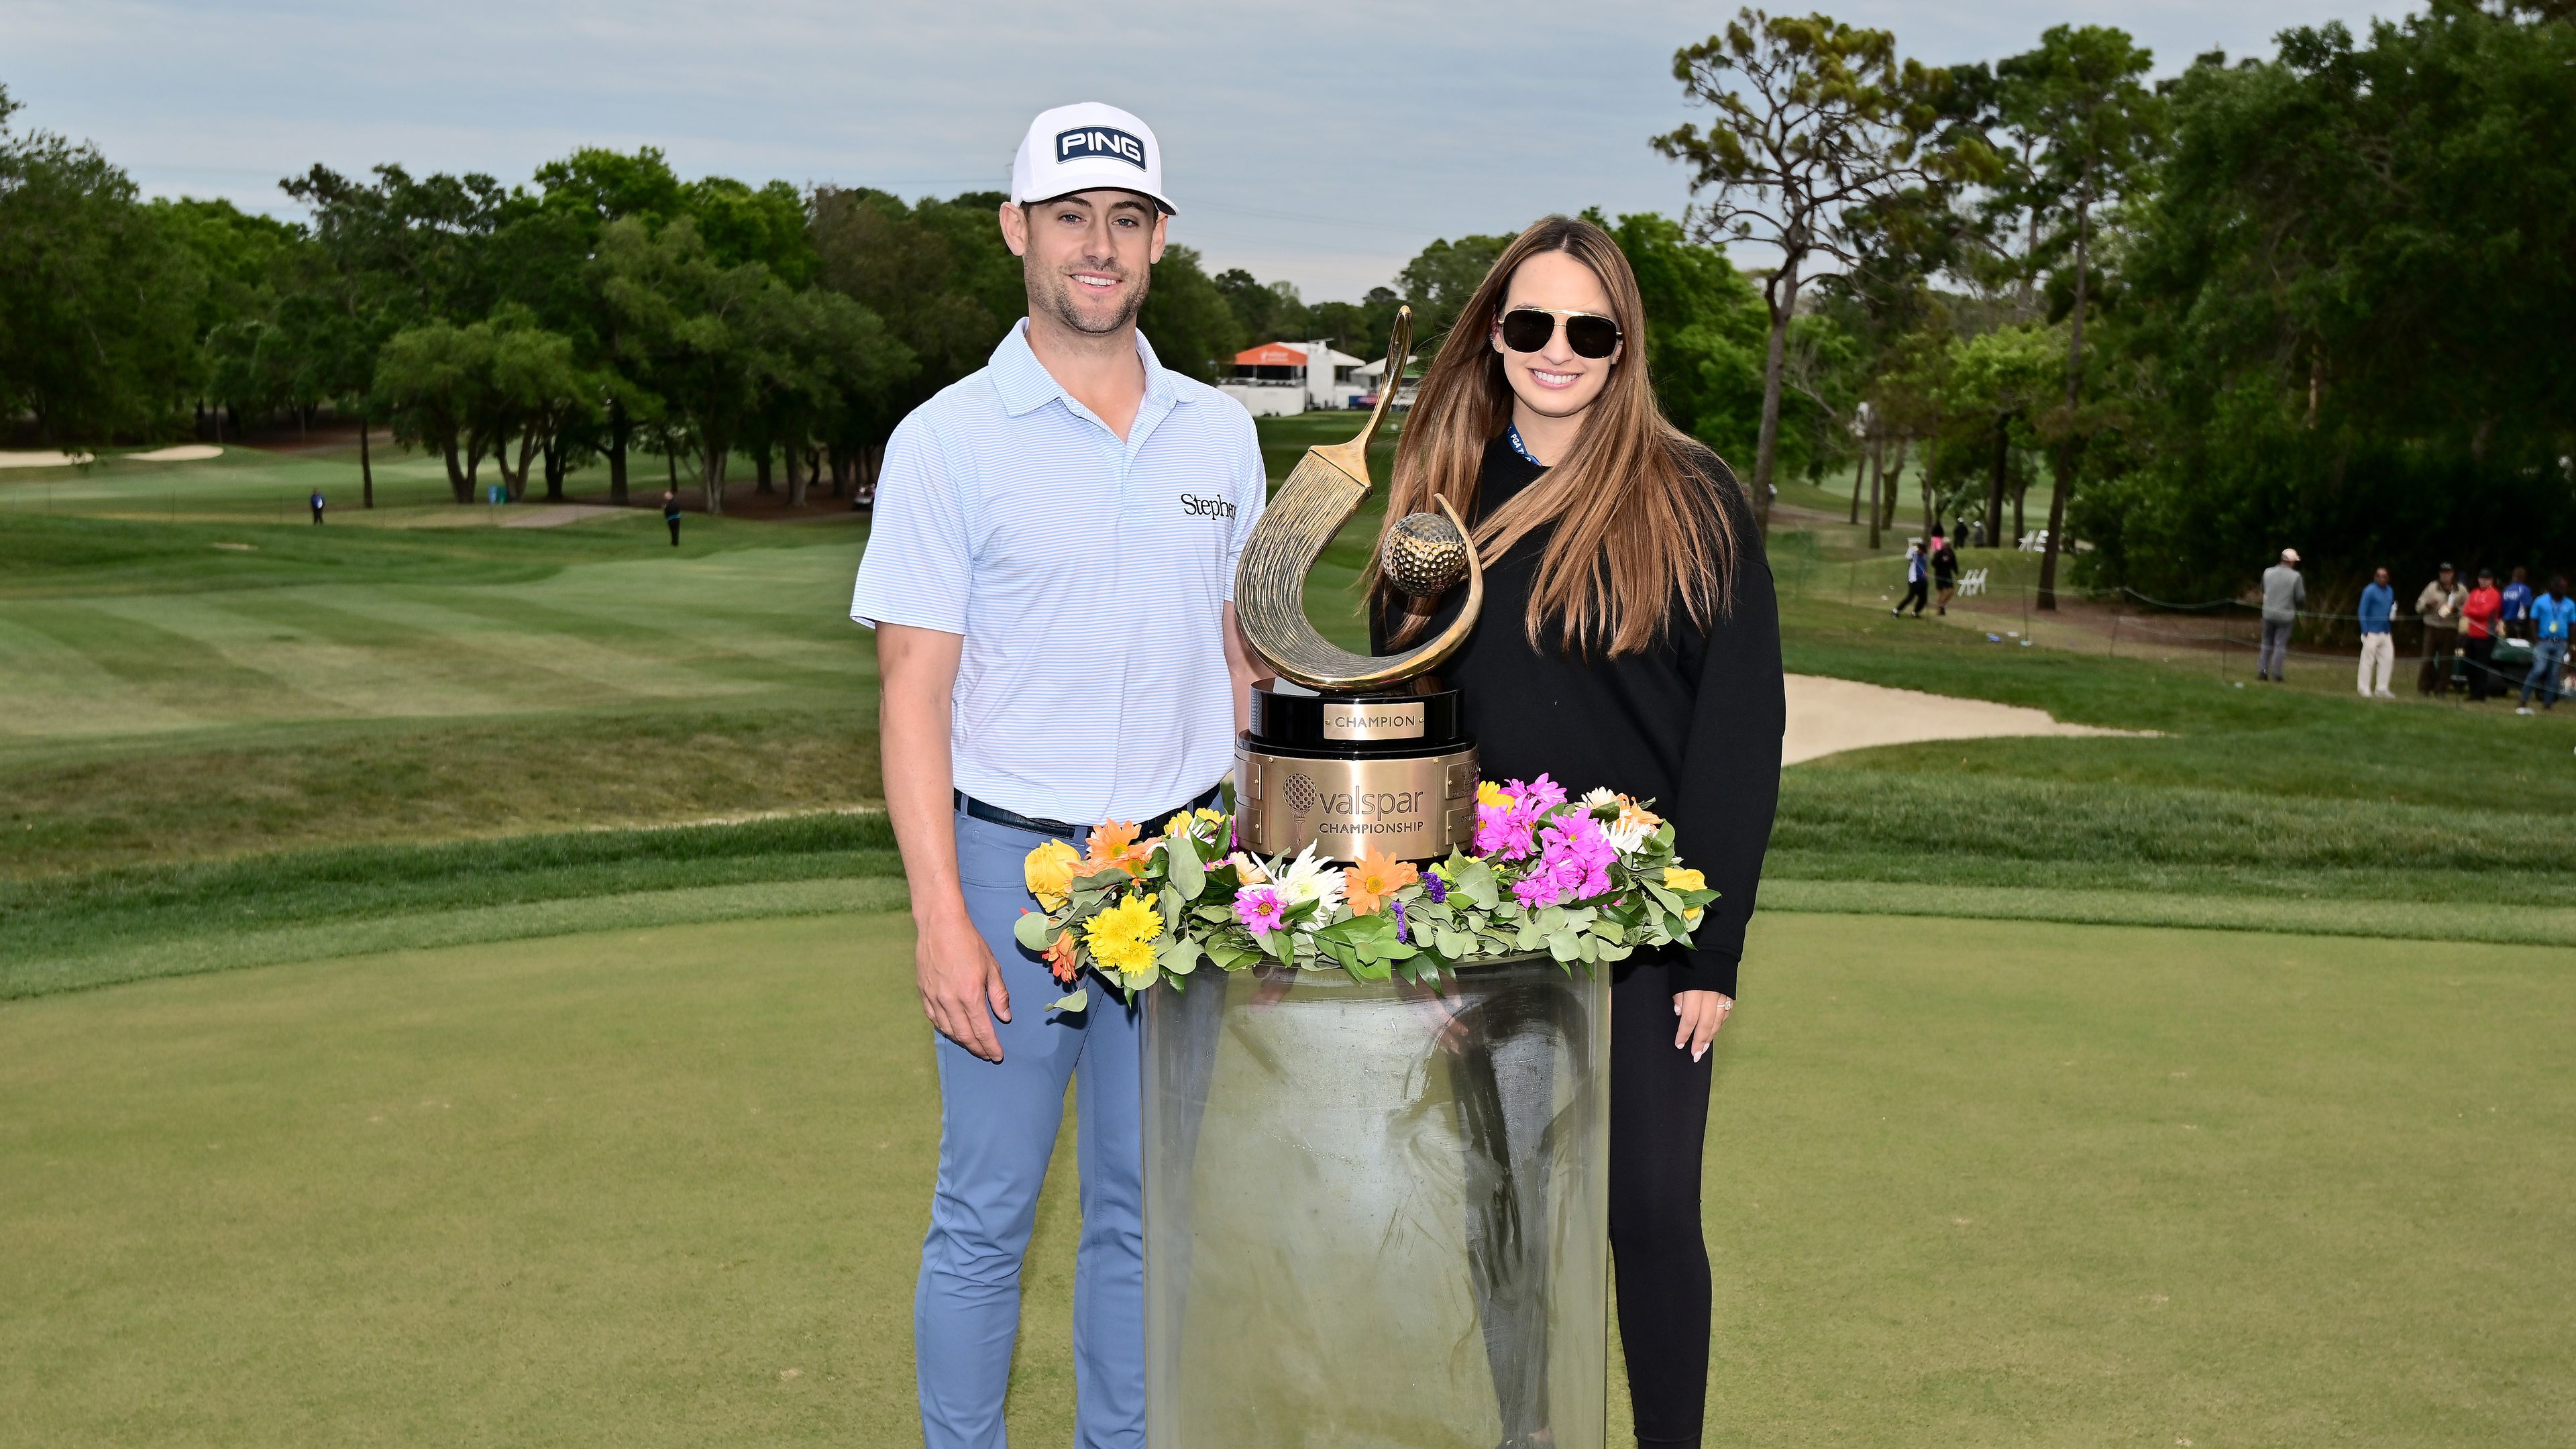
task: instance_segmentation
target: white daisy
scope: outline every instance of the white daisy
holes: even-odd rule
[[[1280,876],[1278,887],[1281,898],[1292,905],[1312,903],[1317,906],[1315,919],[1320,923],[1328,920],[1341,903],[1344,890],[1343,872],[1315,858],[1314,847],[1310,843]]]
[[[1617,806],[1621,800],[1617,793],[1604,787],[1591,790],[1580,798],[1580,806],[1587,813],[1596,812],[1603,809]]]

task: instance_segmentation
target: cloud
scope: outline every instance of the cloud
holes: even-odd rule
[[[1098,10],[1037,3],[910,5],[754,0],[723,6],[653,0],[448,0],[438,6],[303,0],[13,0],[0,16],[0,81],[29,106],[19,122],[91,138],[156,194],[216,194],[286,212],[273,180],[320,162],[355,172],[380,161],[517,179],[577,145],[661,146],[684,173],[875,185],[912,195],[999,187],[1028,116],[1069,99],[1109,99],[1143,115],[1166,143],[1168,177],[1182,208],[1174,236],[1225,264],[1295,281],[1309,297],[1357,296],[1435,237],[1512,229],[1545,212],[1585,207],[1678,212],[1687,199],[1681,172],[1647,148],[1647,137],[1691,117],[1669,72],[1673,49],[1707,34],[1729,12],[1701,3],[1320,3],[1269,9],[1148,0]],[[1833,7],[1844,20],[1893,28],[1905,53],[1943,63],[2024,50],[2050,23],[2118,23],[2155,49],[2166,73],[2209,47],[2265,54],[2277,29],[2370,13],[2347,0],[2161,0],[2150,8],[2078,1],[1927,4],[1873,0]]]

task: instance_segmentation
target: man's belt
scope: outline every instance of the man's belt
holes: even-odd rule
[[[1056,820],[1024,816],[969,796],[961,790],[952,790],[955,808],[969,817],[1012,828],[1069,840],[1084,834],[1094,827],[1087,825],[1079,826]],[[1143,823],[1149,825],[1166,819],[1182,810],[1214,807],[1221,797],[1219,787],[1212,787],[1200,796],[1180,806],[1148,816]]]

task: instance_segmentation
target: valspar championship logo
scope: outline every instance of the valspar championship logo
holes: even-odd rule
[[[1120,160],[1141,170],[1146,169],[1145,149],[1138,138],[1122,130],[1102,127],[1087,127],[1060,132],[1055,139],[1058,163],[1088,157]]]

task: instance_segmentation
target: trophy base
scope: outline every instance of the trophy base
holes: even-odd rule
[[[1352,863],[1365,851],[1416,862],[1440,859],[1473,842],[1477,762],[1476,748],[1457,731],[1457,693],[1437,690],[1372,694],[1307,694],[1270,684],[1254,686],[1252,729],[1239,738],[1235,771],[1237,831],[1245,847],[1265,855],[1296,854],[1312,844],[1323,858]]]

